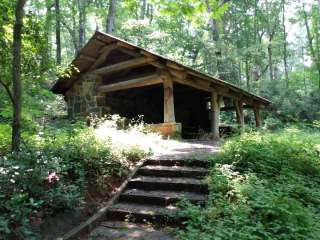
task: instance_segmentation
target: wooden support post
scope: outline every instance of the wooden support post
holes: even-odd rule
[[[255,120],[257,129],[258,127],[259,129],[262,125],[262,119],[260,113],[260,108],[258,106],[254,106],[253,110],[254,112]]]
[[[163,78],[164,96],[164,122],[175,122],[174,99],[173,90],[173,82],[170,76],[166,75],[164,75]]]
[[[213,135],[214,140],[218,140],[220,137],[219,131],[220,119],[220,109],[221,103],[223,100],[223,96],[219,96],[216,92],[212,92],[211,97],[211,132]]]
[[[244,124],[245,124],[244,120],[243,103],[241,100],[234,100],[235,110],[236,108],[237,123],[238,123],[241,130],[245,129],[244,128]]]

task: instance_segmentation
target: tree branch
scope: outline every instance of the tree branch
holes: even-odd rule
[[[13,105],[14,102],[14,99],[11,91],[8,85],[6,85],[0,78],[0,84],[3,86],[7,93]]]

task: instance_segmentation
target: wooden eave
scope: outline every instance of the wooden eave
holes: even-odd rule
[[[144,64],[148,64],[154,66],[160,70],[164,69],[174,76],[173,80],[179,83],[188,85],[208,92],[215,91],[224,96],[242,100],[251,105],[268,105],[272,103],[268,100],[256,95],[242,89],[232,84],[188,67],[165,57],[142,48],[110,35],[97,31],[91,38],[70,65],[78,69],[73,71],[70,77],[60,77],[51,89],[52,92],[58,94],[65,94],[77,80],[80,74],[88,72],[103,73],[110,73],[110,72],[122,69],[120,64],[116,64],[99,68],[102,65],[104,56],[105,56],[113,50],[116,49],[130,55],[134,58],[138,58],[141,60],[134,62],[126,61],[124,66],[136,66]],[[112,89],[118,89],[114,86],[109,88]],[[126,81],[132,85],[132,81]],[[143,56],[147,60],[143,61]]]

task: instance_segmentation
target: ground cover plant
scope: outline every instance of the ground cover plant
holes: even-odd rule
[[[319,239],[320,232],[320,131],[315,129],[311,130],[295,128],[287,128],[273,133],[258,132],[254,133],[248,133],[232,139],[225,144],[221,154],[213,158],[211,172],[208,178],[210,189],[210,199],[206,207],[202,208],[189,204],[185,204],[185,210],[192,218],[187,222],[186,229],[178,233],[178,239],[293,239]]]
[[[127,139],[134,135],[137,138],[145,138],[150,144],[150,138],[158,139],[156,135],[143,132],[142,124],[128,124],[125,129],[119,127],[121,117],[114,116],[95,123],[93,127],[87,127],[84,121],[77,121],[72,124],[65,120],[54,121],[39,129],[38,134],[30,135],[23,145],[22,150],[17,154],[6,154],[0,157],[0,239],[42,239],[35,229],[43,223],[47,216],[52,216],[65,211],[83,207],[94,197],[100,193],[106,201],[115,187],[119,185],[130,169],[136,162],[149,154],[150,150],[147,144],[138,142],[131,139],[130,143],[124,144],[119,143],[121,137]],[[90,199],[87,197],[91,194]]]

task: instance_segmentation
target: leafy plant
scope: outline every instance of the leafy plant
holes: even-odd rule
[[[226,143],[221,154],[213,158],[213,166],[208,181],[210,188],[210,199],[205,209],[191,204],[185,205],[184,211],[191,217],[186,223],[186,229],[177,233],[178,239],[190,239],[194,238],[203,239],[317,239],[320,235],[319,213],[320,181],[320,158],[316,148],[320,140],[320,132],[311,133],[304,129],[303,131],[296,128],[289,128],[273,133],[254,133],[246,134],[240,137],[236,137]]]

